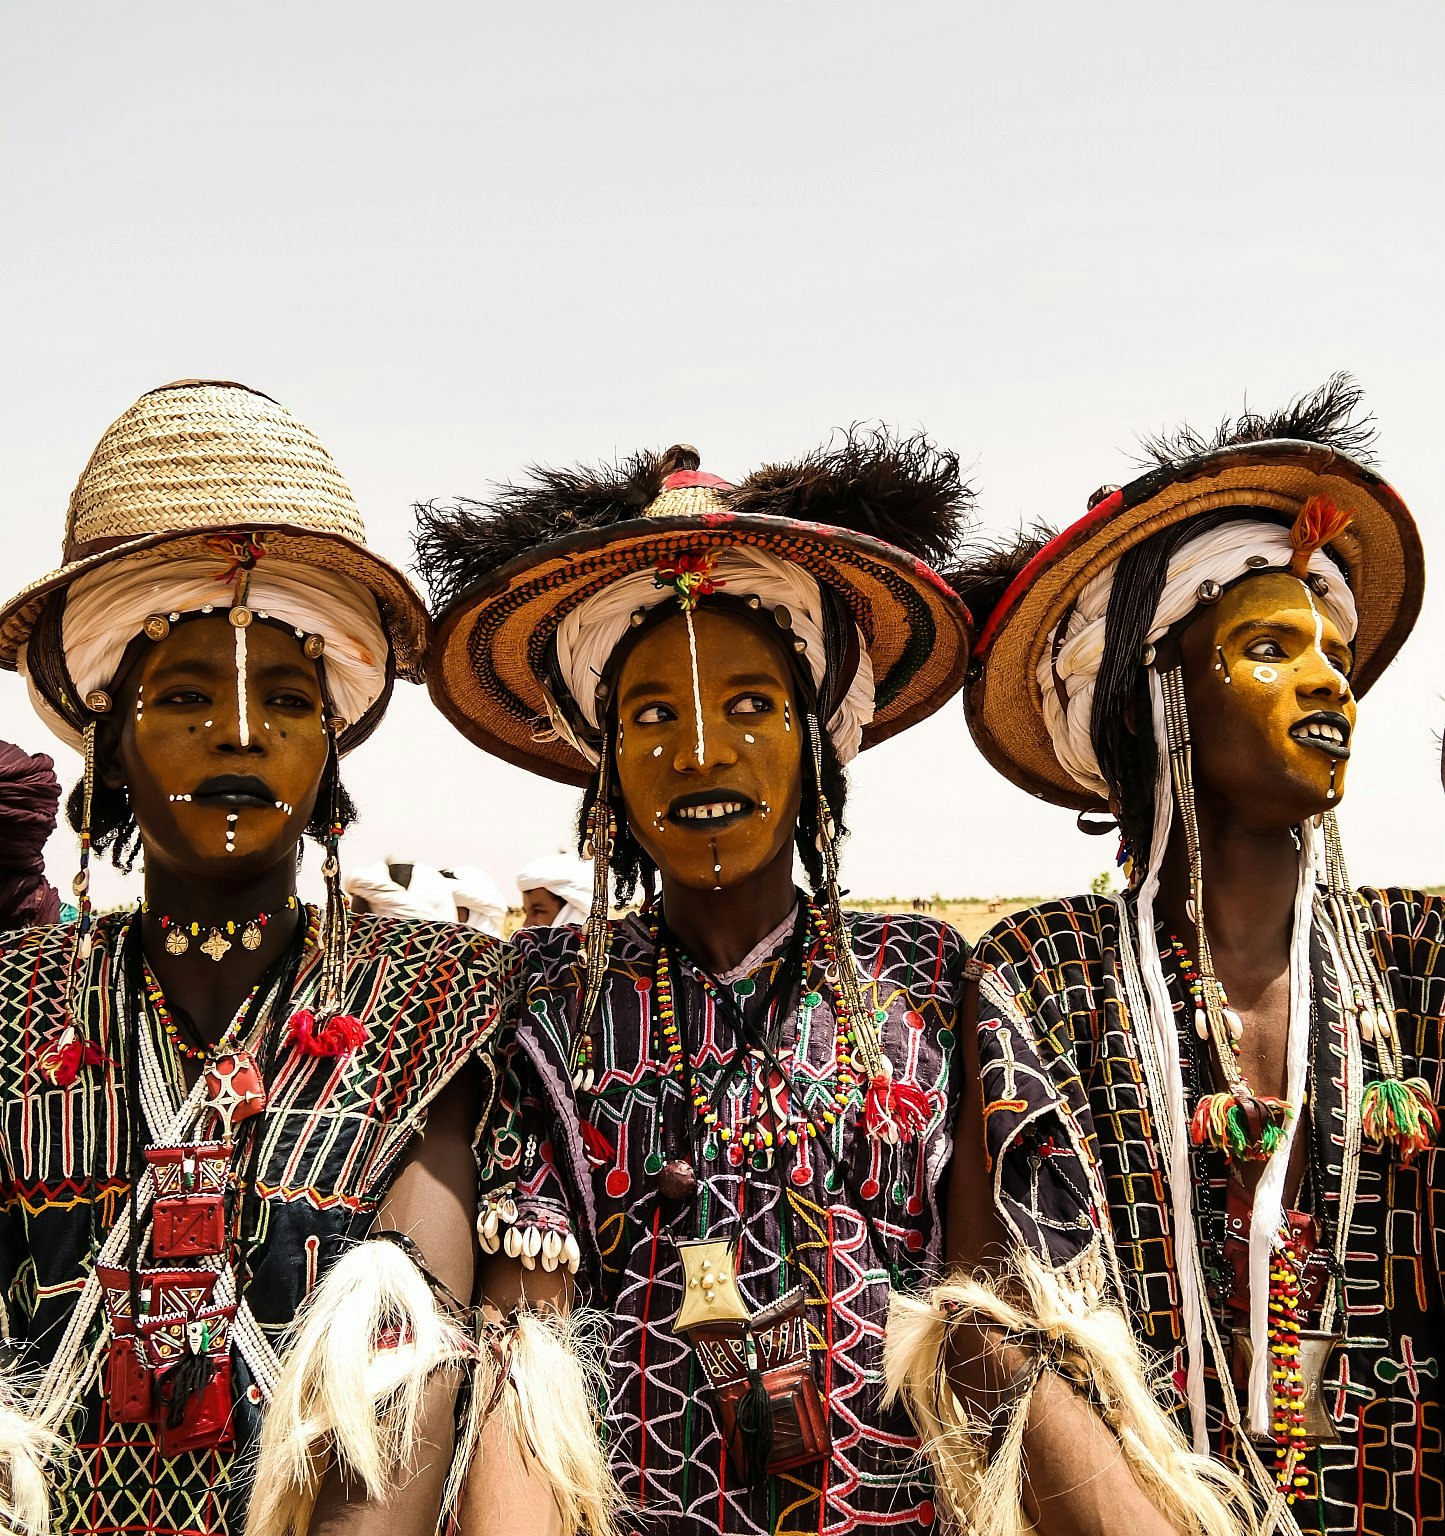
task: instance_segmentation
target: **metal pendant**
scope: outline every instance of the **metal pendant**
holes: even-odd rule
[[[190,938],[182,927],[172,925],[167,931],[164,941],[164,946],[167,952],[175,957],[185,954],[190,948]]]
[[[241,941],[244,948],[249,951],[254,951],[259,948],[262,942],[262,929],[258,919],[252,919],[242,928]]]
[[[1325,1379],[1334,1351],[1344,1342],[1342,1333],[1301,1329],[1298,1334],[1303,1395],[1300,1406],[1304,1417],[1304,1443],[1312,1447],[1341,1443],[1341,1437],[1325,1400]],[[1253,1357],[1252,1342],[1247,1330],[1239,1329],[1233,1335],[1235,1346],[1242,1358],[1244,1380],[1247,1380]],[[1272,1437],[1263,1437],[1272,1443]]]
[[[219,963],[231,949],[233,945],[222,933],[219,927],[213,927],[205,941],[200,945],[201,951],[205,954],[215,963]]]
[[[737,1287],[733,1245],[725,1239],[680,1240],[677,1245],[683,1269],[684,1286],[682,1301],[672,1325],[675,1332],[682,1332],[699,1325],[729,1321],[747,1322],[751,1315]]]

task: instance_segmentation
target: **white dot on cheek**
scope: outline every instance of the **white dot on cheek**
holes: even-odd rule
[[[1253,668],[1253,676],[1256,681],[1266,684],[1272,684],[1278,680],[1278,673],[1276,669],[1267,665],[1260,665]]]
[[[750,733],[744,733],[744,740],[749,744],[755,744],[755,737]]]
[[[652,754],[654,758],[660,758],[663,754],[664,749],[662,745],[658,745],[654,749]]]

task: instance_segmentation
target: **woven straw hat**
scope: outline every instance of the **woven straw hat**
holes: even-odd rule
[[[1038,671],[1046,643],[1082,590],[1127,551],[1168,527],[1209,512],[1237,508],[1242,516],[1290,525],[1309,497],[1320,493],[1353,516],[1349,527],[1328,546],[1347,573],[1358,614],[1352,686],[1357,697],[1365,693],[1397,653],[1419,616],[1424,584],[1423,552],[1415,523],[1402,501],[1380,475],[1336,450],[1311,441],[1275,440],[1222,448],[1152,472],[1111,493],[1039,551],[1009,587],[985,623],[977,644],[974,676],[966,700],[969,723],[981,752],[1001,774],[1039,798],[1076,809],[1097,808],[1102,802],[1079,784],[1058,760],[1045,722]]]
[[[191,379],[146,393],[105,432],[78,481],[69,503],[61,567],[27,587],[0,608],[0,666],[12,671],[48,599],[90,570],[123,561],[176,559],[204,552],[217,533],[245,531],[262,537],[269,554],[345,574],[375,595],[400,676],[420,680],[429,630],[424,603],[405,575],[366,548],[365,529],[348,485],[316,436],[274,400],[239,383]]]
[[[437,615],[427,683],[438,707],[466,737],[496,756],[548,778],[583,786],[593,771],[584,756],[550,729],[544,673],[550,643],[565,615],[624,576],[669,564],[677,557],[748,545],[797,565],[839,596],[864,637],[874,671],[876,708],[873,720],[863,731],[862,747],[873,746],[933,712],[961,687],[969,653],[971,621],[962,601],[925,562],[878,538],[837,526],[738,509],[749,483],[736,487],[695,467],[667,474],[659,493],[627,519],[571,533],[511,559],[464,591]]]

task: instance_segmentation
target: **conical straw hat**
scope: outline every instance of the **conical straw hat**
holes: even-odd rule
[[[422,673],[428,635],[425,606],[405,575],[366,547],[365,528],[350,490],[329,454],[310,430],[271,398],[238,383],[191,379],[168,385],[144,395],[104,433],[70,496],[61,568],[31,584],[0,608],[0,666],[12,671],[48,599],[84,574],[106,564],[139,559],[164,560],[205,552],[218,533],[248,532],[262,537],[270,555],[343,573],[375,595],[399,675],[417,681]]]

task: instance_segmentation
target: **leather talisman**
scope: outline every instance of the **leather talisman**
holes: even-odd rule
[[[129,1271],[121,1267],[97,1266],[97,1276],[102,1286],[111,1336],[106,1363],[106,1395],[110,1418],[117,1423],[153,1422],[157,1409],[156,1377],[157,1361],[149,1348],[149,1337],[138,1332],[132,1312],[132,1295]],[[142,1324],[157,1318],[190,1320],[206,1309],[219,1274],[216,1270],[141,1270],[137,1286]]]
[[[173,1147],[147,1148],[144,1155],[151,1168],[156,1191],[153,1209],[152,1251],[157,1260],[207,1257],[222,1254],[225,1244],[224,1194],[230,1165],[230,1144],[207,1141]]]
[[[252,1054],[243,1050],[218,1057],[208,1065],[204,1078],[208,1109],[217,1116],[221,1138],[228,1143],[233,1139],[236,1126],[263,1111],[267,1101],[265,1086],[261,1072]]]
[[[168,1457],[227,1444],[233,1439],[230,1343],[230,1327],[235,1305],[205,1310],[193,1318],[157,1318],[140,1325],[147,1352],[155,1359],[156,1405],[161,1455]]]
[[[722,1433],[733,1471],[742,1479],[748,1476],[748,1458],[739,1421],[739,1408],[757,1376],[771,1406],[772,1440],[765,1468],[770,1475],[828,1458],[832,1450],[827,1418],[810,1366],[803,1288],[798,1287],[749,1317],[748,1323],[703,1324],[690,1331],[692,1346],[719,1400]]]

